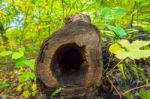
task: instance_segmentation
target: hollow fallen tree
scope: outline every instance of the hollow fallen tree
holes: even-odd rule
[[[67,18],[66,17],[65,25],[57,31],[53,33],[53,35],[46,39],[43,43],[40,50],[38,58],[37,57],[36,69],[38,92],[38,98],[42,99],[48,99],[52,98],[51,95],[54,90],[58,88],[63,88],[63,90],[60,94],[56,99],[89,99],[94,99],[96,95],[97,87],[99,87],[101,83],[101,79],[103,66],[102,61],[101,43],[101,39],[99,33],[99,32],[95,26],[90,23],[90,19],[89,16],[82,14],[77,14]]]

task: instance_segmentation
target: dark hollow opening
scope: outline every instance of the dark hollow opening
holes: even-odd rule
[[[87,63],[85,63],[85,59],[86,60],[84,56],[85,52],[84,49],[86,48],[82,47],[81,47],[74,43],[72,43],[70,44],[63,45],[59,48],[58,48],[54,55],[53,59],[52,60],[51,68],[54,75],[59,82],[59,83],[63,85],[78,84],[83,80],[84,80],[87,69]]]

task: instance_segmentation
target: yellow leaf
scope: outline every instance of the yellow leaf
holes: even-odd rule
[[[32,85],[32,91],[35,91],[37,88],[36,84],[34,82]]]
[[[17,87],[17,91],[20,91],[18,92],[22,91],[22,88],[23,84],[19,84]]]
[[[28,90],[27,90],[25,91],[24,91],[22,95],[26,98],[30,96],[30,94]]]
[[[109,51],[114,54],[115,53],[118,51],[124,51],[124,49],[120,47],[120,44],[119,46],[116,42],[115,44],[113,44],[109,47]]]

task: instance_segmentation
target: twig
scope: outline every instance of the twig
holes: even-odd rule
[[[109,75],[112,70],[114,70],[114,68],[116,68],[120,63],[124,61],[124,59],[123,59],[119,61],[111,70],[106,73],[106,75]]]
[[[122,97],[120,93],[114,85],[113,83],[108,76],[106,76],[109,81],[111,85],[115,90],[116,91],[120,98],[121,99],[122,99]]]
[[[147,85],[144,85],[137,87],[131,89],[124,92],[123,94],[126,94],[134,90],[145,87],[150,87],[150,84],[145,84]]]

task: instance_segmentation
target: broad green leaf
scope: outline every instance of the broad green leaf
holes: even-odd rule
[[[123,28],[117,25],[115,26],[117,27],[110,25],[106,25],[108,29],[112,30],[111,31],[115,32],[115,34],[121,38],[125,37],[126,35],[126,34]]]
[[[2,51],[0,54],[1,57],[5,57],[13,53],[11,52],[13,51]]]
[[[137,59],[146,58],[150,57],[150,48],[145,50],[140,48],[144,47],[145,47],[145,46],[150,44],[150,41],[137,41],[139,40],[134,41],[131,43],[129,43],[129,41],[124,39],[124,40],[119,41],[120,47],[121,48],[117,48],[116,51],[113,51],[111,52],[115,54],[117,58],[122,59],[124,59],[128,57],[128,58],[133,59]],[[125,50],[120,50],[122,48]]]
[[[114,53],[117,51],[124,51],[124,49],[120,47],[120,45],[116,43],[114,44],[112,44],[109,48],[109,52]]]
[[[35,77],[35,76],[34,72],[27,72],[23,73],[23,74],[19,76],[19,80],[22,81],[26,81],[32,79],[36,78]]]
[[[51,96],[53,97],[57,95],[63,91],[63,88],[59,88],[57,89],[53,92]]]
[[[25,64],[26,60],[24,58],[20,58],[16,60],[15,64],[16,68],[20,68],[24,66],[25,66]]]
[[[146,91],[145,89],[140,89],[139,94],[139,96],[143,99],[149,99],[150,97],[150,92]]]
[[[16,59],[15,60],[23,57],[24,56],[24,52],[14,52],[12,55],[12,59]]]
[[[118,43],[123,47],[124,47],[128,50],[139,49],[146,46],[150,44],[150,41],[141,41],[137,40],[132,42],[132,44],[128,42],[130,41],[124,39],[125,40],[122,40]]]

